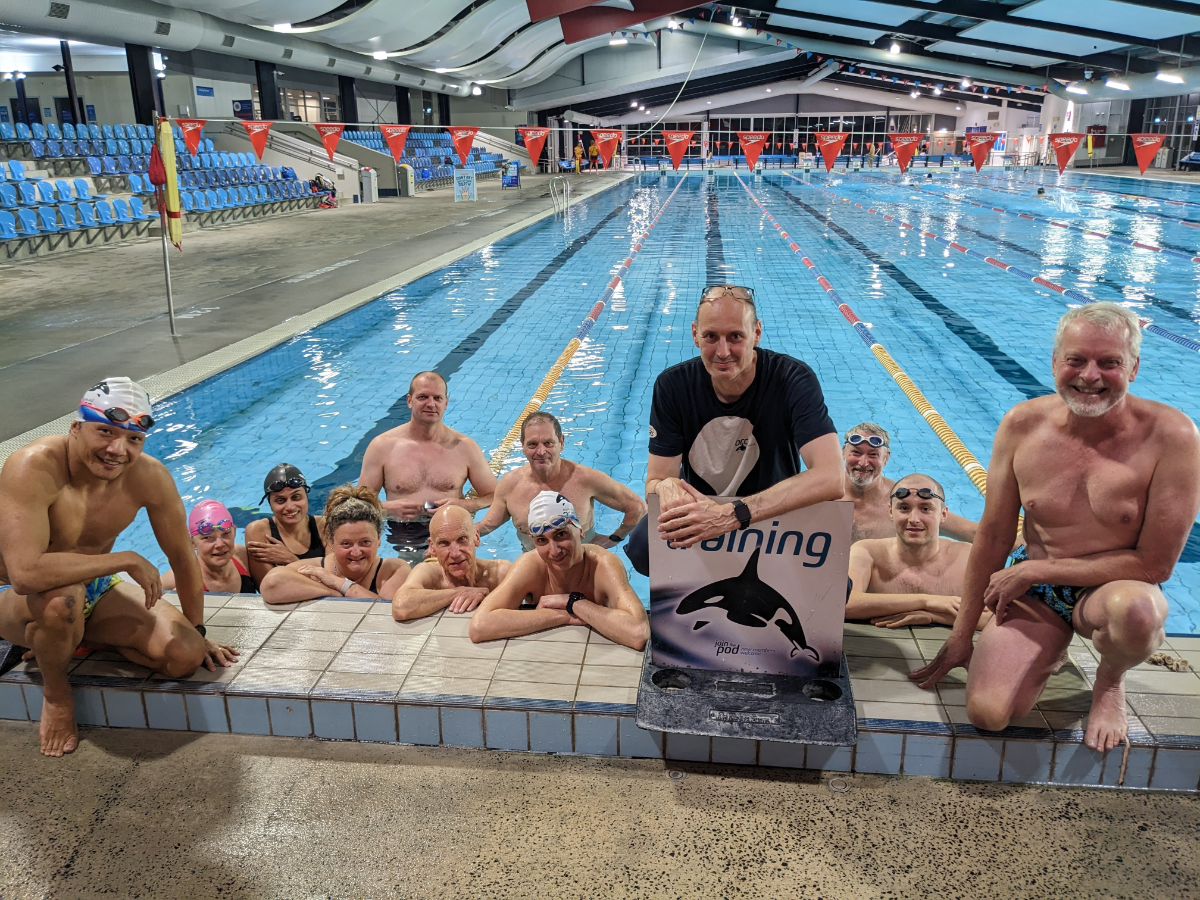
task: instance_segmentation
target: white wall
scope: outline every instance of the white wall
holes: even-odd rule
[[[76,74],[76,86],[85,104],[96,106],[96,123],[126,123],[134,121],[132,96],[128,74],[123,71],[116,73]],[[66,83],[62,75],[52,72],[48,74],[29,74],[24,82],[28,98],[37,98],[42,109],[43,122],[47,121],[46,108],[54,109],[54,97],[67,97]],[[12,112],[11,102],[16,96],[15,88],[11,82],[0,82],[0,100],[9,111],[10,121]],[[52,112],[49,120],[54,120]]]
[[[359,96],[357,100],[358,121],[363,124],[380,123],[397,123],[397,106],[394,100],[385,100]]]
[[[190,93],[193,115],[200,118],[234,118],[233,102],[252,99],[252,83],[248,82],[219,80],[186,76],[191,86]],[[197,87],[212,88],[215,94],[211,97],[199,96],[196,92]],[[168,103],[169,112],[176,116],[179,111]]]

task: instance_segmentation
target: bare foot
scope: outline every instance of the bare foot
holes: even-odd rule
[[[1101,676],[1098,671],[1093,688],[1093,700],[1088,716],[1084,742],[1091,749],[1107,752],[1123,742],[1127,734],[1128,726],[1123,675],[1114,680]]]
[[[74,716],[74,699],[69,696],[65,702],[52,703],[48,698],[44,698],[39,734],[41,751],[45,755],[52,757],[61,757],[74,751],[78,745],[78,734]]]
[[[1067,648],[1064,648],[1058,660],[1051,666],[1051,674],[1057,674],[1065,667],[1071,663],[1071,660]]]

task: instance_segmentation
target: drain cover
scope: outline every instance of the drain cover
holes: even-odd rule
[[[834,792],[841,793],[845,793],[849,791],[849,784],[844,778],[836,777],[830,779],[827,783],[828,788]]]
[[[671,780],[682,780],[687,777],[687,773],[679,770],[669,770],[667,774]]]

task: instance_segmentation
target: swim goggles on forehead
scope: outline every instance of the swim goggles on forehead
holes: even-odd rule
[[[930,488],[911,489],[907,488],[897,488],[889,497],[903,500],[913,494],[923,500],[938,499],[945,503],[945,498],[937,494]]]
[[[739,300],[746,301],[754,305],[754,292],[752,288],[734,285],[714,285],[704,289],[701,302],[717,300],[727,295]]]
[[[218,530],[225,532],[229,531],[233,528],[234,524],[231,519],[226,518],[220,520],[215,523],[207,520],[197,523],[193,533],[198,535],[207,536]]]
[[[155,420],[148,414],[134,416],[121,407],[111,407],[107,409],[100,409],[87,403],[82,403],[80,409],[90,411],[102,416],[110,422],[122,426],[132,424],[143,431],[147,431],[155,424]],[[96,417],[92,416],[93,421],[99,421]]]
[[[297,475],[284,480],[280,480],[272,482],[267,486],[267,494],[278,492],[287,489],[305,488],[306,492],[310,491],[311,489],[303,475]]]
[[[887,443],[882,437],[875,435],[864,435],[856,433],[849,435],[845,442],[853,446],[858,446],[864,442],[873,448],[887,447]]]
[[[530,525],[528,529],[529,533],[533,536],[539,536],[559,529],[568,524],[580,525],[575,516],[559,515],[550,520],[548,523],[537,525]]]

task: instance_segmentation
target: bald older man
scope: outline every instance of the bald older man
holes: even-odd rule
[[[443,506],[436,511],[430,521],[430,546],[435,556],[415,566],[403,585],[397,590],[392,603],[392,614],[397,621],[406,621],[427,616],[447,607],[454,614],[472,611],[503,579],[512,564],[506,560],[479,560],[475,554],[480,542],[479,534],[470,514],[459,506]]]

